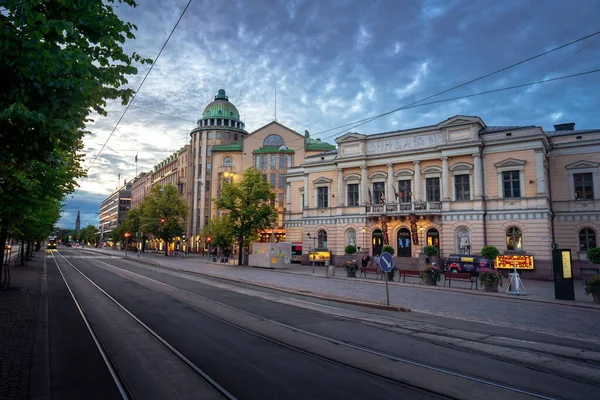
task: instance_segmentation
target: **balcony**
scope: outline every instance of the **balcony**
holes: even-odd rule
[[[374,214],[379,215],[383,214],[392,215],[427,214],[439,214],[442,210],[442,201],[418,201],[416,202],[409,202],[393,203],[370,205],[366,205],[367,214]]]

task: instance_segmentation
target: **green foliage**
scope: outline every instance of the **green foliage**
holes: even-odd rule
[[[426,246],[423,248],[423,252],[426,256],[430,257],[434,256],[438,254],[438,250],[437,247],[433,246]]]
[[[587,294],[596,293],[600,293],[600,275],[596,275],[595,277],[591,279],[586,281],[585,286],[585,293]]]
[[[233,243],[235,242],[236,238],[232,221],[228,215],[225,215],[213,218],[209,220],[207,225],[202,232],[203,241],[209,236],[211,237],[211,246],[216,246],[226,251],[231,249]]]
[[[244,170],[242,178],[238,181],[231,183],[224,183],[222,190],[218,199],[213,199],[217,209],[227,212],[232,226],[234,237],[242,239],[242,248],[247,248],[251,242],[257,237],[257,231],[272,228],[276,221],[277,216],[276,211],[271,205],[271,202],[275,200],[275,195],[271,188],[270,184],[263,179],[261,171],[254,168]]]
[[[349,261],[345,263],[344,267],[346,271],[347,272],[352,275],[355,275],[357,270],[358,270],[358,266],[355,262]]]
[[[436,282],[440,281],[441,277],[441,272],[439,267],[431,266],[432,265],[428,265],[420,272],[420,276],[423,281],[425,281],[426,280],[428,276],[430,276],[432,281]],[[432,246],[425,246],[428,247],[434,247]]]
[[[482,285],[492,286],[496,284],[503,286],[503,278],[501,274],[495,269],[483,268],[479,270],[478,276],[479,280]]]
[[[98,229],[94,226],[92,225],[88,225],[80,231],[80,240],[85,243],[87,244],[88,243],[95,244],[99,238],[98,233]]]
[[[135,213],[140,213],[139,216],[144,221],[148,221],[144,224],[144,231],[151,232],[154,236],[163,240],[168,243],[175,237],[182,235],[185,231],[185,220],[188,208],[183,198],[179,196],[177,188],[173,184],[169,184],[162,187],[158,185],[152,186],[149,194],[145,196],[140,206],[138,211],[131,210],[133,216],[127,223],[120,226],[126,229],[130,229],[132,233],[137,233]],[[161,223],[161,219],[164,219],[164,223]]]
[[[481,251],[481,255],[485,258],[494,261],[499,254],[499,250],[494,246],[488,245],[489,246],[484,246]]]
[[[595,247],[587,250],[586,254],[587,258],[587,260],[594,264],[600,264],[600,247]]]
[[[386,252],[392,255],[392,257],[395,253],[395,251],[393,247],[389,245],[384,245],[382,249],[382,252]]]
[[[353,245],[347,245],[345,248],[345,254],[351,255],[356,253],[357,250],[355,246]]]

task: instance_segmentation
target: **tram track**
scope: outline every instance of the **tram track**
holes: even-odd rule
[[[173,290],[180,291],[216,305],[230,309],[234,311],[289,330],[327,341],[334,344],[394,361],[436,372],[484,385],[535,398],[549,399],[553,397],[486,379],[439,367],[429,364],[383,352],[357,344],[337,339],[333,337],[321,334],[268,318],[195,293],[177,287],[166,283],[99,260],[93,260],[98,263],[104,264],[111,268],[117,269],[127,274],[137,276],[138,280],[120,274],[116,274],[123,278],[139,284],[139,278],[145,279]],[[222,319],[190,304],[186,304],[187,307],[240,329],[249,330],[245,328]],[[285,343],[270,337],[266,338],[278,344],[289,347],[290,343]],[[249,333],[265,337],[260,332],[250,330]],[[539,372],[558,374],[551,370],[544,370]],[[308,352],[312,355],[323,359],[322,355]],[[512,362],[524,367],[531,368],[531,366]],[[299,351],[306,352],[306,350],[291,346]],[[116,273],[105,267],[101,267],[109,272]],[[338,363],[338,361],[327,358],[327,360]],[[372,374],[369,370],[364,372]],[[404,384],[405,382],[398,382]]]

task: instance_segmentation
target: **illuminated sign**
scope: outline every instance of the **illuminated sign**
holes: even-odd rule
[[[495,268],[512,269],[516,267],[518,269],[534,269],[534,265],[533,256],[523,255],[499,255],[495,261]]]
[[[470,263],[474,262],[474,258],[472,257],[461,257],[461,262],[472,262]]]
[[[571,267],[571,256],[570,251],[561,251],[562,261],[563,273],[563,277],[564,279],[568,279],[572,278]]]

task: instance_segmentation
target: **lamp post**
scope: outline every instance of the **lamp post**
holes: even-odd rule
[[[313,240],[313,244],[312,259],[312,272],[314,275],[315,271],[315,254],[316,250],[315,243],[316,237],[314,236],[312,236],[312,238],[310,233],[306,233],[310,240],[311,239]]]
[[[128,240],[130,235],[131,234],[127,232],[124,234],[125,238],[125,257],[127,257],[128,245]]]
[[[419,228],[420,234],[421,246],[424,247],[423,237],[423,233],[424,229],[423,226],[420,226]]]
[[[366,241],[365,237],[366,229],[365,227],[362,228],[363,238],[363,248],[365,252],[367,250]]]

